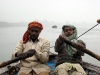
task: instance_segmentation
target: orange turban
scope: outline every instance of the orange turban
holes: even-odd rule
[[[30,22],[28,25],[28,28],[24,35],[23,36],[23,43],[27,43],[27,42],[29,39],[29,34],[28,30],[33,27],[39,27],[42,31],[43,27],[42,24],[36,21],[32,21],[34,22]]]

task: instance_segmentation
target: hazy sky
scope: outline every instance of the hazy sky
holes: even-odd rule
[[[22,21],[25,22],[29,22],[35,20],[35,19],[40,20],[46,20],[50,22],[50,21],[59,22],[65,23],[66,21],[71,22],[77,22],[77,23],[81,22],[96,23],[96,20],[100,18],[100,0],[0,0],[0,21],[14,22],[18,22]]]

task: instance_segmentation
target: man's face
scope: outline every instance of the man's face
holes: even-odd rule
[[[73,29],[69,27],[65,27],[64,30],[64,32],[67,37],[71,36],[74,32],[74,30]]]
[[[32,27],[34,28],[30,28],[29,31],[30,37],[32,40],[36,40],[38,37],[41,31],[42,30],[38,27]]]

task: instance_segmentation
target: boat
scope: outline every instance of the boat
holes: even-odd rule
[[[95,65],[87,62],[83,61],[83,65],[82,66],[85,71],[87,74],[88,75],[100,75],[100,66]],[[57,54],[52,53],[49,55],[49,59],[48,66],[50,67],[51,73],[49,74],[54,75],[53,72],[55,68],[56,58],[57,60]]]
[[[20,62],[16,62],[14,63],[13,63],[9,65],[5,66],[7,67],[0,68],[0,75],[18,75],[18,72],[20,68]],[[100,66],[99,66],[86,62],[83,61],[83,66],[82,66],[85,71],[87,74],[88,75],[100,75]],[[47,64],[50,68],[50,75],[54,75],[53,71],[54,71],[57,57],[57,54],[53,53],[50,52],[49,56],[49,60]]]
[[[53,25],[52,28],[57,28],[57,25]]]

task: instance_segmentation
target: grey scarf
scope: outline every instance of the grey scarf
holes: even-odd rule
[[[63,25],[69,27],[73,29],[74,29],[74,34],[72,34],[72,35],[68,37],[66,35],[66,39],[72,42],[77,43],[77,31],[76,27],[75,27],[71,25]],[[77,50],[71,46],[67,44],[67,49],[66,50],[69,56],[73,56],[73,54],[75,54]],[[62,34],[64,34],[64,31],[62,29]],[[64,45],[66,45],[65,43]]]

